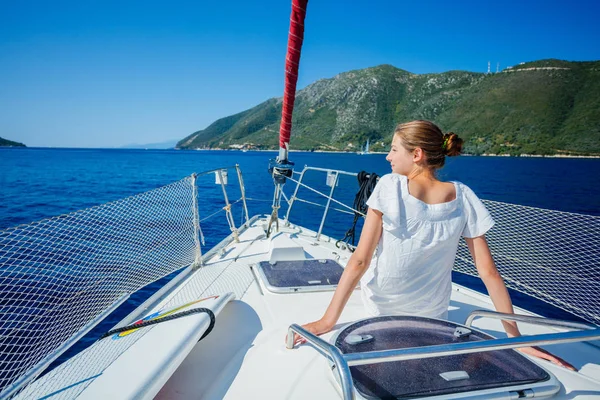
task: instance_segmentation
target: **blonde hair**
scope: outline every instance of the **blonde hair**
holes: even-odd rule
[[[445,156],[456,156],[460,155],[462,149],[463,141],[458,135],[452,132],[444,134],[437,125],[429,121],[421,120],[417,120],[406,123],[399,124],[393,133],[401,140],[403,147],[412,152],[417,148],[421,148],[425,155],[425,163],[428,168],[433,169],[439,169],[443,167],[445,163]]]

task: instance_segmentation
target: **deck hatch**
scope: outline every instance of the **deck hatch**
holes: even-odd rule
[[[260,277],[269,291],[277,293],[285,293],[302,291],[306,292],[315,291],[325,291],[334,289],[339,282],[343,269],[341,265],[335,261],[330,259],[308,259],[304,260],[280,261],[273,263],[266,261],[260,262],[257,269]]]
[[[350,368],[356,390],[366,399],[383,398],[413,398],[462,393],[495,388],[505,392],[515,386],[549,381],[550,376],[547,372],[514,350],[500,350],[496,351],[457,355],[356,366]],[[386,316],[372,318],[355,323],[342,330],[335,339],[335,344],[344,354],[474,341],[488,340],[494,338],[473,329],[468,336],[457,337],[454,333],[458,325],[451,322],[420,317],[404,316]],[[346,338],[351,335],[356,336],[371,335],[374,339],[356,344]],[[462,379],[444,379],[444,376],[453,375],[457,371],[462,372]]]

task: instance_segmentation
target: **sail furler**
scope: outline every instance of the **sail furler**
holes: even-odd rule
[[[304,22],[308,0],[293,0],[290,21],[290,27],[289,31],[285,70],[285,77],[284,98],[283,100],[279,142],[280,149],[279,158],[280,161],[287,161],[287,154],[289,147],[292,125],[292,116],[293,112],[301,51],[304,35]]]

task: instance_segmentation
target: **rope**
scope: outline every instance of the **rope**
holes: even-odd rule
[[[266,237],[269,238],[272,231],[272,225],[275,224],[276,226],[276,230],[279,231],[278,211],[280,207],[280,199],[282,192],[282,188],[281,190],[282,184],[280,183],[275,183],[275,187],[273,200],[272,211],[270,219],[268,225],[266,233]],[[275,175],[277,173],[277,172],[273,174]]]
[[[199,341],[203,339],[211,332],[214,327],[215,323],[215,316],[212,310],[205,308],[197,308],[185,311],[167,316],[163,318],[144,321],[140,323],[136,323],[123,327],[114,329],[107,332],[102,336],[98,339],[101,340],[114,334],[149,326],[176,319],[186,316],[198,313],[207,313],[210,319],[210,323],[208,328],[199,340]]]
[[[355,248],[355,235],[356,225],[360,217],[366,214],[368,207],[366,203],[368,199],[371,195],[376,185],[379,176],[374,173],[367,173],[365,170],[358,173],[357,178],[359,186],[359,189],[354,199],[353,208],[355,210],[353,223],[351,227],[346,233],[344,237],[336,242],[336,247],[340,248],[342,242],[344,242],[349,249],[349,250],[353,252]]]

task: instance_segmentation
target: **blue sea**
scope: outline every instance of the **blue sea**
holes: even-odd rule
[[[273,186],[267,172],[268,160],[276,156],[276,152],[202,151],[95,149],[0,148],[0,229],[30,222],[105,203],[163,186],[193,173],[236,164],[240,164],[249,198],[271,201]],[[442,180],[458,180],[468,185],[482,198],[543,208],[594,215],[600,215],[600,159],[481,157],[461,156],[449,159],[438,175]],[[300,152],[291,154],[290,158],[296,165],[296,170],[301,170],[304,165],[357,172],[363,170],[381,175],[391,171],[384,154],[357,155],[353,154]],[[336,188],[336,194],[344,198],[353,197],[357,187],[354,181]],[[248,202],[254,212],[270,212],[267,203],[258,206],[258,202]]]
[[[260,213],[269,215],[273,192],[273,185],[267,171],[269,159],[276,157],[276,152],[201,151],[99,149],[0,148],[0,230],[106,203],[160,187],[181,179],[193,173],[239,164],[243,173],[250,216]],[[448,159],[445,167],[439,173],[440,179],[461,181],[473,189],[481,198],[542,208],[600,216],[600,159],[482,157],[462,156]],[[358,155],[354,154],[297,152],[289,155],[299,172],[305,165],[357,172],[364,170],[382,175],[390,172],[390,167],[383,154]],[[164,280],[148,287],[135,295],[103,324],[89,334],[75,352],[90,344],[163,284]],[[211,211],[203,207],[214,206],[222,199],[221,187],[214,185],[214,174],[199,181],[200,217],[206,216]],[[315,230],[319,227],[322,211],[305,204],[297,204],[292,215],[292,220]],[[340,239],[352,223],[352,215],[332,212],[328,215],[325,233]],[[356,178],[343,176],[339,186],[335,188],[335,197],[350,205],[358,188]],[[208,248],[230,233],[222,217],[220,224],[203,225]],[[548,308],[533,299],[515,296],[515,303],[530,308],[534,306],[537,312],[548,316],[565,317],[560,311]],[[325,174],[306,175],[307,182],[328,193],[330,188],[325,185]],[[478,290],[483,289],[479,280],[470,277],[456,276],[457,281]],[[236,177],[230,171],[231,200],[235,200],[239,194]],[[237,224],[242,218],[240,205],[233,214]],[[305,192],[304,196],[312,201],[323,201],[313,194]],[[289,183],[284,191],[290,196],[293,184]]]

